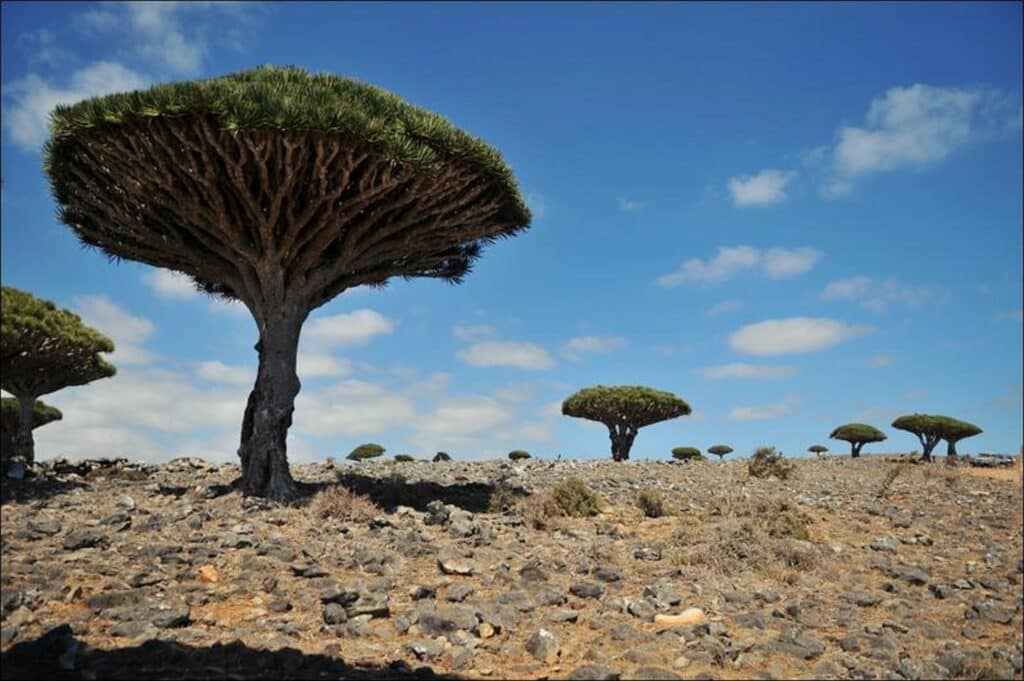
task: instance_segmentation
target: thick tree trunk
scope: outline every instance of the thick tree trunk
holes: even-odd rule
[[[261,336],[256,348],[259,353],[259,367],[256,381],[249,398],[243,422],[239,454],[242,470],[242,489],[245,494],[267,498],[276,501],[287,501],[297,497],[299,490],[289,471],[286,450],[287,431],[291,424],[295,398],[300,390],[300,383],[296,372],[297,350],[301,327],[306,315],[294,310],[286,310],[283,314],[277,315],[261,329]]]
[[[958,454],[956,450],[956,440],[948,440],[947,443],[947,457],[957,458]]]
[[[13,455],[24,457],[26,465],[34,463],[34,440],[32,432],[33,427],[34,405],[36,400],[35,396],[18,396],[20,412],[18,429],[13,442]]]
[[[636,431],[627,427],[617,426],[609,426],[609,430],[611,443],[611,449],[614,461],[621,461],[628,460],[631,448],[636,435]]]
[[[864,443],[851,442],[851,458],[858,458],[860,455],[860,450]]]
[[[940,440],[937,438],[928,438],[922,439],[923,452],[922,450],[922,461],[932,462],[932,452]]]

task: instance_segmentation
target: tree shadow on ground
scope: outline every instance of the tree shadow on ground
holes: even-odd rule
[[[487,512],[493,509],[492,502],[499,491],[495,485],[477,482],[468,482],[445,485],[432,481],[421,481],[409,482],[400,476],[377,477],[353,472],[339,473],[336,482],[316,485],[304,484],[310,493],[335,485],[340,485],[354,493],[366,496],[376,505],[387,512],[393,512],[398,505],[411,507],[424,512],[428,504],[435,499],[473,513]],[[513,494],[526,495],[520,490],[507,490]]]
[[[76,488],[84,487],[87,483],[80,481],[65,481],[48,478],[26,478],[21,480],[14,480],[4,479],[0,484],[0,504],[21,503],[48,499],[52,497],[67,493]]]
[[[361,680],[384,679],[458,679],[463,677],[437,674],[428,666],[413,668],[402,661],[376,666],[351,666],[338,658],[327,655],[307,654],[293,648],[284,648],[274,651],[249,647],[240,642],[198,647],[167,641],[149,640],[137,646],[107,650],[92,648],[77,641],[68,625],[64,624],[49,631],[36,639],[15,644],[2,655],[0,666],[4,680],[32,679],[79,680],[85,678],[98,679],[152,680],[161,679],[345,679]]]

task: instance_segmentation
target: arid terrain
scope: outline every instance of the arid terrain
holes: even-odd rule
[[[183,458],[160,466],[124,462],[49,463],[37,480],[3,482],[2,529],[3,678],[363,678],[440,675],[467,678],[653,679],[658,678],[1022,678],[1022,510],[1020,461],[1004,471],[902,463],[882,457],[799,459],[789,479],[751,477],[745,460],[718,462],[366,462],[294,466],[296,477],[312,487],[308,502],[278,507],[242,497],[228,486],[239,468]],[[561,517],[552,490],[574,476],[601,497],[602,511],[593,517]]]

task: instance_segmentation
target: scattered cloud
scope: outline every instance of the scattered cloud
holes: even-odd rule
[[[336,357],[328,353],[304,352],[300,351],[297,357],[297,373],[301,379],[329,376],[334,377],[349,375],[353,373],[352,361],[347,358]]]
[[[685,260],[677,270],[658,278],[655,282],[664,287],[676,286],[684,282],[695,282],[705,284],[720,283],[743,271],[759,267],[765,275],[773,279],[782,279],[795,277],[808,271],[821,259],[822,253],[812,248],[804,247],[794,249],[772,248],[765,251],[746,245],[728,247],[719,247],[716,256],[705,261],[698,258]]]
[[[69,51],[56,46],[56,39],[53,31],[42,28],[37,30],[20,33],[16,40],[16,45],[25,56],[30,65],[56,68],[76,61],[75,55]]]
[[[470,342],[492,338],[498,335],[498,330],[493,326],[485,324],[469,325],[461,324],[457,324],[453,326],[452,332],[454,337],[459,340]]]
[[[394,321],[371,309],[364,308],[349,312],[320,318],[308,323],[303,332],[303,342],[312,348],[320,348],[359,345],[364,345],[376,336],[393,333],[396,325]]]
[[[710,316],[715,316],[739,310],[742,306],[742,301],[731,299],[723,301],[711,306],[705,313]]]
[[[738,407],[731,409],[728,418],[731,421],[749,421],[775,419],[790,415],[795,407],[799,404],[799,400],[796,396],[791,396],[778,403],[760,406],[754,406]]]
[[[136,90],[145,87],[150,81],[147,77],[116,62],[99,61],[72,72],[66,85],[58,86],[33,73],[11,82],[3,87],[4,110],[3,125],[13,143],[22,149],[38,151],[47,136],[49,115],[57,105],[70,104],[86,98],[116,92]]]
[[[585,336],[571,339],[563,346],[563,356],[575,362],[580,361],[585,354],[608,354],[627,345],[626,338],[619,336],[610,336],[606,337],[596,336]]]
[[[1019,125],[1019,106],[1010,95],[987,88],[938,87],[920,84],[890,88],[883,97],[872,100],[863,126],[843,126],[837,133],[838,140],[831,150],[831,175],[820,191],[825,198],[836,198],[852,192],[855,181],[870,174],[910,168],[922,168],[939,163],[964,146],[993,137]]]
[[[457,353],[457,357],[465,363],[475,367],[509,367],[527,370],[545,370],[554,366],[555,362],[545,349],[535,344],[526,342],[492,340],[479,342]]]
[[[154,269],[145,272],[142,277],[144,282],[148,285],[159,298],[174,300],[184,300],[198,297],[201,293],[196,287],[191,277],[183,273],[165,269]]]
[[[705,379],[714,380],[739,378],[762,379],[766,380],[781,379],[793,376],[796,372],[796,368],[791,366],[754,365],[746,363],[732,363],[728,364],[707,367],[700,370]]]
[[[945,301],[950,295],[948,288],[941,286],[904,284],[895,278],[889,278],[883,281],[877,281],[865,276],[856,276],[839,280],[828,283],[821,294],[821,298],[828,301],[841,300],[857,300],[863,308],[876,312],[884,312],[892,303],[898,303],[912,309],[917,308],[927,303]]]
[[[794,317],[792,318],[767,320],[741,327],[730,336],[729,343],[734,350],[750,355],[776,355],[812,352],[825,349],[854,338],[870,333],[872,329],[866,326],[850,325],[838,320],[823,318]]]
[[[798,174],[794,171],[785,172],[775,169],[765,169],[756,174],[733,177],[728,182],[728,188],[735,205],[743,207],[748,206],[758,206],[778,204],[786,200],[787,196],[786,191],[787,186]]]
[[[391,391],[380,385],[356,379],[347,379],[322,389],[302,392],[297,396],[294,417],[295,426],[302,432],[307,431],[317,436],[340,435],[351,436],[378,435],[387,431],[407,427],[416,417],[415,403],[407,396]]]
[[[620,210],[627,212],[638,212],[645,208],[647,204],[641,201],[628,199],[619,197],[617,200],[617,204]]]
[[[238,385],[250,385],[254,383],[256,376],[255,369],[243,366],[230,366],[218,361],[203,361],[198,363],[196,372],[199,377],[210,382]]]
[[[154,325],[146,318],[134,316],[103,295],[74,296],[72,310],[80,315],[85,324],[95,329],[108,337],[114,342],[115,351],[109,355],[112,362],[117,367],[129,364],[146,364],[154,361],[156,355],[141,346],[154,333]]]

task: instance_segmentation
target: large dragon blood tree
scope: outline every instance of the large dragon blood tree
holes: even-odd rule
[[[83,385],[102,378],[113,376],[117,370],[99,354],[112,352],[115,346],[108,338],[83,323],[77,315],[57,307],[52,303],[15,288],[3,287],[0,320],[0,387],[17,398],[19,406],[16,428],[9,415],[10,403],[4,403],[4,429],[8,431],[8,455],[22,456],[29,465],[34,462],[34,439],[32,433],[37,415],[50,421],[61,418],[59,411],[53,409],[56,415],[37,409],[37,398],[67,387]]]
[[[603,423],[609,430],[613,460],[618,461],[628,460],[630,451],[638,431],[642,427],[691,413],[691,408],[686,402],[671,393],[641,386],[598,386],[581,389],[563,401],[562,414]]]
[[[278,500],[293,498],[299,492],[287,466],[286,437],[300,385],[295,366],[300,330],[309,313],[353,286],[382,285],[391,277],[434,277],[458,284],[490,241],[525,230],[531,217],[510,170],[497,151],[438,116],[412,106],[386,91],[350,79],[293,68],[265,67],[208,80],[159,85],[148,90],[91,99],[54,110],[45,164],[63,221],[85,242],[112,255],[186,273],[205,291],[245,303],[259,328],[257,378],[242,421],[240,451],[242,492]]]

